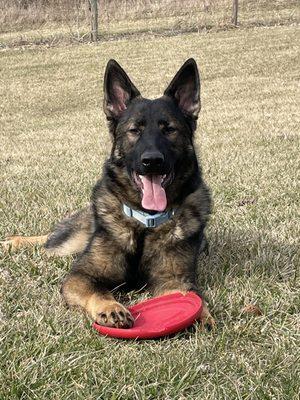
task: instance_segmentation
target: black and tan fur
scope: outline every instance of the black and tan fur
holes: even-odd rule
[[[193,141],[198,114],[200,110],[200,85],[197,67],[194,60],[190,59],[180,69],[160,99],[152,100],[144,99],[120,66],[113,59],[108,63],[105,75],[104,92],[104,110],[107,116],[112,143],[111,155],[104,165],[102,177],[97,183],[92,193],[91,204],[81,211],[59,223],[52,234],[43,237],[46,249],[54,254],[63,255],[78,253],[71,270],[63,282],[62,293],[68,305],[81,307],[98,323],[109,326],[128,327],[132,326],[132,317],[126,308],[115,300],[111,290],[120,285],[125,285],[130,288],[137,288],[144,285],[154,296],[177,291],[185,292],[191,290],[198,292],[196,277],[197,256],[205,238],[204,231],[210,212],[210,194],[203,181],[194,148]],[[175,214],[170,220],[155,228],[147,228],[136,220],[125,215],[122,208],[123,202],[136,210],[142,210],[141,195],[132,178],[131,169],[138,170],[143,174],[139,156],[150,148],[160,150],[164,155],[163,165],[153,166],[160,173],[169,173],[171,183],[166,187],[167,209],[175,209]],[[202,322],[214,323],[205,305],[202,315]],[[27,238],[27,243],[34,242],[34,238]],[[23,240],[18,238],[16,244]],[[14,244],[14,238],[9,242]]]

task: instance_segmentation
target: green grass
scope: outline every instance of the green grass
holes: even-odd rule
[[[10,49],[0,53],[1,83],[0,89],[1,163],[0,209],[1,213],[0,237],[15,233],[28,234],[46,233],[65,213],[76,210],[88,201],[92,186],[101,172],[102,164],[109,151],[110,143],[101,106],[103,74],[108,58],[117,58],[146,97],[158,96],[187,57],[195,57],[201,69],[203,106],[196,140],[201,158],[205,177],[213,192],[214,210],[208,230],[211,247],[210,256],[199,259],[199,283],[208,296],[212,312],[218,323],[216,332],[202,332],[199,326],[168,339],[143,342],[126,342],[100,337],[90,327],[90,321],[81,313],[66,310],[59,295],[60,283],[70,267],[71,259],[48,258],[38,248],[12,253],[1,252],[0,270],[1,290],[1,354],[0,399],[271,399],[299,399],[299,288],[299,163],[299,47],[300,31],[295,25],[223,32],[108,42],[96,46],[88,45],[50,48]],[[242,308],[249,303],[257,304],[264,313],[258,317],[242,314]],[[133,292],[126,301],[140,299],[140,294]]]

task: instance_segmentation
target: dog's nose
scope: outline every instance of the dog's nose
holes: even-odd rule
[[[158,151],[154,151],[150,152],[151,151],[147,151],[143,153],[141,157],[141,161],[144,167],[149,168],[157,168],[161,167],[164,161],[164,157],[163,154]]]

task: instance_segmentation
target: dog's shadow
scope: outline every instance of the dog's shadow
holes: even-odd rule
[[[211,231],[208,240],[208,251],[200,253],[197,271],[198,273],[198,281],[201,288],[219,286],[223,286],[227,284],[229,278],[248,278],[253,275],[256,275],[265,278],[269,277],[277,281],[288,280],[296,276],[296,258],[299,258],[299,249],[296,243],[294,244],[282,242],[271,237],[262,232],[236,231],[225,231]]]

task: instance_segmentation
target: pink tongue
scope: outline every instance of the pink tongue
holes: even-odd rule
[[[150,210],[155,210],[160,212],[164,211],[167,205],[166,193],[164,189],[161,185],[161,179],[162,179],[161,175],[143,175],[145,176],[140,175],[140,179],[142,180],[143,186],[143,191],[142,204],[143,208]]]

